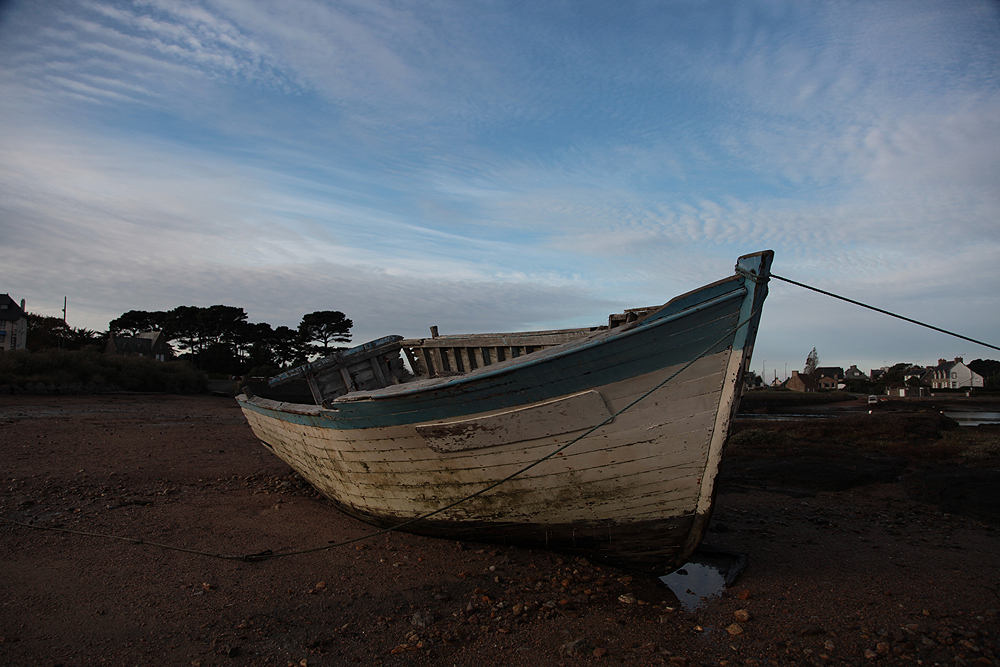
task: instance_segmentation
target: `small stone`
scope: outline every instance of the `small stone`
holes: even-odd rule
[[[636,604],[636,599],[634,595],[630,593],[626,593],[619,596],[618,599],[621,602],[625,604]]]
[[[877,658],[878,654],[874,651],[870,649],[865,649],[863,654],[866,659],[871,660]]]
[[[563,644],[559,649],[559,654],[563,656],[572,657],[582,657],[588,655],[592,655],[595,648],[591,642],[585,639],[579,639]]]
[[[741,634],[745,631],[739,624],[733,623],[726,628],[727,632],[731,635],[736,636]]]
[[[889,644],[885,642],[879,642],[876,646],[875,650],[878,655],[882,656],[889,655],[891,648]]]
[[[418,628],[426,629],[432,626],[434,622],[434,614],[429,610],[417,610],[411,618],[411,625]]]
[[[606,648],[598,647],[593,650],[592,655],[597,658],[604,657],[608,652]]]
[[[737,598],[744,601],[750,598],[750,592],[746,589],[741,589],[737,594]]]
[[[734,616],[738,622],[746,622],[750,620],[750,614],[748,610],[744,609],[739,609],[734,612]]]

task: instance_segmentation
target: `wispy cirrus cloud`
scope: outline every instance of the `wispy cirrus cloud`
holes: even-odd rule
[[[967,276],[999,260],[1000,59],[995,5],[977,1],[958,8],[938,2],[817,4],[794,2],[604,6],[361,3],[295,0],[278,4],[255,0],[88,0],[39,6],[14,1],[0,26],[0,238],[28,266],[41,266],[41,281],[10,286],[30,297],[87,284],[94,327],[147,299],[159,309],[186,301],[225,302],[237,294],[256,318],[294,324],[293,310],[336,297],[359,325],[377,335],[393,329],[388,320],[418,321],[429,311],[449,313],[456,330],[572,319],[597,304],[653,302],[729,271],[737,253],[775,247],[781,271],[900,305],[931,309],[947,301],[961,320],[984,331],[997,329],[987,294]],[[784,332],[813,327],[798,299],[776,287],[771,298],[781,326],[764,325],[758,351],[793,346]],[[857,338],[838,322],[824,338],[836,346]]]

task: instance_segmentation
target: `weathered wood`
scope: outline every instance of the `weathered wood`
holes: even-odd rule
[[[494,334],[398,340],[419,381],[346,394],[321,406],[283,404],[258,397],[238,399],[256,435],[340,508],[377,525],[394,525],[434,512],[433,516],[412,524],[414,531],[483,540],[499,539],[573,550],[626,563],[666,569],[683,564],[707,530],[719,462],[747,370],[766,287],[771,252],[741,257],[735,275],[680,296],[657,309],[626,311],[617,327],[527,334]],[[346,351],[340,363],[358,389],[390,384],[402,371],[402,356],[374,353],[386,340]],[[325,379],[333,362],[324,363],[318,382],[323,391]],[[552,349],[553,335],[568,342]]]
[[[588,391],[529,407],[513,409],[469,419],[442,422],[417,426],[416,430],[434,451],[445,452],[469,450],[527,441],[554,435],[558,435],[595,426],[610,418],[611,414],[600,394],[595,391]]]
[[[388,359],[380,357],[380,363],[386,363],[386,376],[391,384],[396,385],[400,384],[403,377],[402,361],[398,359],[392,361]],[[398,361],[398,367],[394,367],[394,361]]]
[[[375,376],[382,387],[390,385],[385,374],[380,366],[380,359],[376,357],[369,360],[370,364]]]
[[[461,366],[460,361],[455,352],[455,348],[451,346],[441,349],[445,366],[444,370],[455,372],[463,372],[464,370]]]
[[[448,370],[445,365],[441,348],[433,347],[426,350],[429,354],[428,360],[429,372],[430,377],[436,377],[441,375],[444,371]]]
[[[489,347],[518,345],[547,346],[558,345],[588,336],[607,327],[592,327],[588,328],[539,332],[508,333],[498,334],[455,335],[441,336],[435,338],[407,339],[402,341],[403,347]]]
[[[352,380],[349,372],[345,367],[341,367],[338,369],[346,392],[353,390],[352,384]]]
[[[315,376],[310,373],[305,376],[309,388],[314,400],[315,404],[320,405],[323,401],[323,394]]]

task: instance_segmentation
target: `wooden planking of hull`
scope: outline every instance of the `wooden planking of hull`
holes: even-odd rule
[[[316,405],[294,404],[246,395],[237,397],[255,435],[343,511],[377,526],[390,527],[425,516],[403,530],[453,539],[500,541],[563,550],[624,565],[662,571],[682,565],[704,537],[711,514],[715,480],[733,414],[737,410],[767,288],[772,251],[740,257],[734,275],[674,299],[660,308],[638,309],[612,318],[608,327],[529,334],[495,334],[409,339],[390,337],[342,353],[341,357],[288,372],[278,382],[304,378],[310,382]],[[403,355],[415,374],[400,373]]]

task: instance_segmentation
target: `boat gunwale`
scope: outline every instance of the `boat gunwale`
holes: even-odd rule
[[[390,400],[457,386],[485,379],[490,379],[548,361],[558,359],[603,345],[613,339],[623,339],[658,327],[737,298],[745,298],[749,292],[744,284],[735,289],[690,306],[664,317],[652,319],[646,318],[614,329],[595,332],[595,334],[503,362],[479,368],[459,376],[450,376],[438,378],[430,378],[374,390],[350,392],[333,400],[330,404]],[[734,276],[704,287],[698,291],[741,278]],[[661,311],[677,299],[675,299],[650,314]],[[330,407],[326,410],[336,412],[336,408]]]
[[[498,369],[499,364],[480,368],[460,376],[426,379],[377,390],[351,392],[332,401],[330,405],[390,401],[396,399],[409,398],[515,372],[531,366],[557,359],[605,344],[610,339],[623,339],[658,327],[737,298],[745,298],[749,291],[744,284],[738,288],[680,310],[667,316],[649,321],[645,319],[607,331],[601,331],[584,339],[572,341],[511,360]],[[238,400],[264,409],[306,416],[334,415],[339,412],[338,408],[312,404],[286,402],[255,396],[242,398],[238,396]],[[679,299],[699,291],[739,279],[738,274],[671,300],[657,311],[665,308]]]

